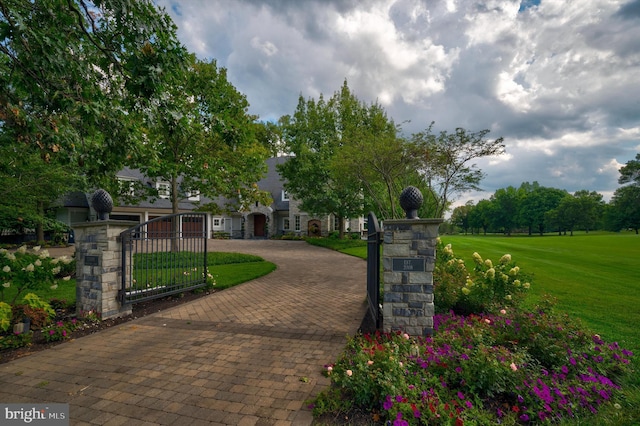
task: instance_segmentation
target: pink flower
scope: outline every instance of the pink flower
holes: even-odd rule
[[[352,376],[353,373],[352,370],[346,370],[347,377],[348,375],[349,377]]]
[[[503,310],[500,310],[500,312],[503,316],[504,315],[507,313],[505,309],[501,309]]]
[[[518,368],[515,363],[512,362],[510,365],[510,367],[513,371],[517,371],[518,369]]]
[[[372,360],[371,360],[367,361],[368,366],[369,365],[371,365],[375,362]]]
[[[404,332],[403,337],[408,340],[410,338],[409,334],[405,333]]]

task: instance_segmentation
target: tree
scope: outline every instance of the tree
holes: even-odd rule
[[[468,230],[470,226],[470,216],[473,209],[473,201],[468,201],[465,205],[456,207],[453,211],[450,220],[453,225],[457,226],[463,230],[466,236]]]
[[[46,162],[56,157],[60,164],[77,164],[94,185],[113,181],[112,176],[142,144],[139,117],[156,113],[155,95],[161,87],[163,73],[182,64],[186,52],[177,39],[174,26],[167,14],[157,9],[150,0],[133,1],[39,0],[0,0],[0,87],[0,119],[3,142],[22,147],[39,156]]]
[[[366,200],[370,200],[371,207],[380,219],[404,217],[398,203],[400,192],[409,185],[422,186],[424,196],[426,188],[422,183],[417,170],[419,165],[416,147],[398,136],[399,130],[393,121],[388,118],[382,106],[376,103],[367,105],[357,99],[350,91],[346,80],[336,100],[340,139],[339,155],[334,156],[332,162],[332,171],[342,181],[354,181],[365,191]]]
[[[62,165],[54,160],[46,163],[38,156],[23,148],[22,156],[15,152],[18,147],[2,145],[0,149],[0,198],[5,219],[0,229],[12,229],[24,234],[27,230],[36,229],[36,241],[44,241],[44,232],[46,227],[55,225],[45,214],[50,205],[60,197],[69,192],[82,189],[84,182],[71,165]]]
[[[640,185],[627,185],[617,189],[614,194],[610,203],[610,207],[609,212],[610,216],[609,221],[613,230],[618,231],[622,229],[633,229],[638,235],[640,227]]]
[[[478,202],[475,207],[473,207],[469,213],[469,223],[472,228],[482,229],[485,236],[487,232],[492,223],[492,220],[494,208],[493,203],[489,200],[483,199]]]
[[[254,117],[247,113],[249,104],[246,99],[227,79],[226,70],[218,67],[215,61],[199,61],[192,57],[190,66],[173,77],[174,84],[165,91],[165,95],[159,102],[164,114],[158,115],[149,123],[148,140],[141,158],[137,159],[140,168],[148,177],[161,179],[169,182],[173,213],[178,213],[180,201],[196,194],[212,199],[219,196],[224,196],[236,204],[228,207],[243,211],[251,203],[258,201],[266,205],[270,204],[267,194],[257,189],[256,183],[265,171],[268,151],[256,138],[255,131],[257,127]],[[215,203],[203,207],[212,209]]]
[[[618,183],[622,185],[626,184],[630,184],[640,186],[640,153],[637,153],[635,159],[627,162],[619,171],[621,175],[618,180]]]
[[[306,100],[300,95],[296,110],[293,116],[283,116],[280,121],[286,151],[294,154],[288,161],[277,167],[285,181],[285,187],[289,193],[299,200],[301,209],[316,215],[332,214],[337,218],[340,225],[339,234],[342,239],[344,232],[344,219],[362,214],[364,209],[363,190],[358,181],[343,173],[338,172],[340,168],[337,159],[340,155],[344,136],[351,132],[352,120],[359,113],[357,105],[345,84],[342,91],[333,95],[327,102],[321,94],[318,100],[310,99]]]
[[[534,227],[541,236],[543,234],[548,225],[545,218],[546,212],[557,207],[560,201],[567,193],[566,191],[554,188],[541,187],[536,181],[531,184],[527,183],[522,184],[520,188],[522,198],[519,212],[520,220],[523,225],[527,226],[529,235],[531,235]]]
[[[517,189],[512,186],[505,188],[499,189],[491,196],[492,208],[492,226],[497,229],[502,229],[505,234],[510,235],[514,228],[516,228],[518,224],[517,220],[518,216],[520,198]]]
[[[602,195],[594,191],[582,190],[574,192],[574,196],[579,204],[580,217],[579,224],[587,233],[591,230],[596,229],[602,218],[605,203]]]
[[[430,188],[437,196],[438,204],[435,213],[435,217],[442,217],[448,208],[455,195],[472,190],[480,190],[479,185],[485,174],[474,164],[468,164],[478,158],[503,154],[504,150],[503,138],[499,138],[492,141],[485,138],[489,131],[470,132],[462,128],[457,128],[453,134],[442,131],[438,136],[432,133],[433,122],[427,130],[412,135],[412,140],[416,145],[421,147],[422,153],[421,159],[422,163],[421,170]]]
[[[624,185],[616,190],[612,198],[610,205],[609,213],[611,225],[616,230],[627,228],[634,229],[637,235],[640,227],[640,152],[634,160],[630,160],[620,170],[619,184]]]

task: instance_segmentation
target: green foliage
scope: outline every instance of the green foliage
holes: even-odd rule
[[[269,194],[259,189],[255,184],[266,171],[266,159],[270,153],[257,138],[255,132],[259,130],[254,117],[248,113],[249,104],[246,99],[227,79],[226,69],[218,67],[216,61],[201,61],[192,56],[187,67],[166,75],[167,86],[163,97],[158,101],[163,112],[152,117],[147,123],[149,129],[148,140],[136,161],[147,177],[169,181],[173,213],[178,213],[178,203],[194,193],[212,199],[222,195],[231,201],[229,207],[242,211],[256,201],[268,206],[271,202]],[[209,209],[214,206],[210,204],[202,208]]]
[[[433,122],[426,130],[412,135],[412,142],[421,150],[421,162],[420,169],[423,174],[431,192],[435,194],[436,208],[431,217],[443,217],[454,195],[473,190],[480,190],[479,184],[485,175],[475,164],[468,164],[478,158],[503,154],[504,148],[503,138],[499,138],[492,141],[485,138],[490,131],[486,130],[475,132],[468,131],[463,128],[456,128],[454,132],[443,131],[436,135],[432,133]]]
[[[22,246],[13,253],[10,252],[5,249],[0,249],[0,281],[3,285],[0,288],[0,296],[4,300],[6,290],[10,289],[13,295],[11,303],[15,303],[19,295],[26,291],[35,291],[44,287],[49,286],[52,288],[57,288],[57,281],[62,271],[62,266],[73,261],[69,257],[51,258],[47,250],[41,250],[39,246],[34,247],[32,250],[28,250],[26,246]],[[71,276],[63,276],[63,280],[69,280]]]
[[[19,348],[27,346],[31,344],[34,332],[30,331],[26,333],[16,334],[0,335],[0,351],[2,350]]]
[[[520,267],[516,265],[509,254],[504,254],[495,265],[491,259],[484,260],[477,252],[472,253],[475,266],[472,272],[467,271],[464,260],[456,258],[450,244],[444,245],[439,239],[437,249],[436,264],[434,272],[434,303],[438,312],[444,313],[450,310],[463,314],[496,313],[508,307],[519,307],[530,287],[530,278],[520,272]]]
[[[453,314],[435,315],[435,336],[423,339],[400,334],[359,335],[349,340],[344,352],[336,362],[325,367],[332,387],[319,395],[314,406],[314,416],[337,409],[345,411],[354,408],[363,408],[379,412],[385,421],[404,420],[408,424],[509,424],[524,423],[537,424],[564,419],[593,419],[593,413],[609,410],[624,399],[619,383],[632,371],[628,360],[632,354],[615,343],[607,343],[565,316],[552,313],[548,303],[531,311],[510,309],[495,315],[458,316]],[[536,348],[552,347],[556,356],[550,356]]]
[[[52,342],[64,340],[70,338],[72,332],[83,326],[83,322],[79,321],[75,319],[75,318],[69,321],[57,321],[50,326],[42,330],[42,334],[46,342]],[[89,318],[89,322],[93,319]]]
[[[301,202],[300,209],[317,215],[332,214],[336,216],[341,224],[340,235],[344,234],[343,219],[360,215],[364,210],[362,187],[358,181],[343,173],[344,168],[338,165],[352,128],[361,124],[359,113],[361,106],[349,90],[345,83],[340,93],[336,93],[328,101],[321,95],[318,100],[312,99],[305,100],[301,95],[294,115],[280,118],[280,126],[286,151],[295,154],[284,163],[276,167],[286,181],[285,186],[288,192]]]
[[[6,332],[11,326],[12,317],[13,317],[11,305],[4,302],[0,301],[0,331]]]
[[[55,312],[49,303],[43,300],[34,293],[27,293],[23,298],[23,303],[28,306],[35,309],[41,309],[46,312],[49,316],[51,318],[55,317],[56,313]]]
[[[175,27],[166,13],[158,9],[151,1],[113,2],[78,0],[63,2],[56,0],[29,1],[25,0],[3,0],[0,9],[0,51],[3,59],[0,63],[0,85],[5,89],[0,96],[0,118],[3,122],[0,145],[18,148],[18,155],[29,150],[28,157],[37,156],[45,162],[79,166],[94,184],[111,180],[114,173],[121,168],[126,159],[142,146],[140,117],[156,114],[158,105],[154,100],[157,93],[162,92],[163,74],[183,63],[186,52],[177,40]]]

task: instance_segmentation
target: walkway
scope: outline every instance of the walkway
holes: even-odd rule
[[[366,309],[366,264],[359,259],[294,241],[270,241],[212,240],[208,249],[256,254],[278,265],[277,270],[269,275],[177,307],[106,330],[0,366],[0,402],[70,403],[71,424],[130,425],[174,424],[179,425],[310,425],[313,419],[305,402],[330,384],[321,374],[324,364],[334,361],[345,346],[345,337],[357,331]]]

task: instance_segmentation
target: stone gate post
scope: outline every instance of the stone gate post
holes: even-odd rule
[[[99,314],[102,319],[124,316],[132,313],[131,305],[121,306],[118,295],[122,280],[121,245],[119,238],[121,232],[137,224],[129,221],[101,220],[100,221],[77,224],[73,224],[76,240],[76,274],[77,278],[76,291],[76,311],[79,316],[89,311]]]
[[[436,244],[439,226],[443,219],[418,219],[416,213],[422,202],[422,195],[416,187],[408,187],[403,192],[400,199],[400,204],[407,213],[407,218],[399,220],[384,220],[383,225],[384,238],[383,261],[384,299],[383,308],[383,331],[388,332],[402,331],[412,335],[427,336],[433,333],[434,306],[433,301],[433,272],[435,264]]]

